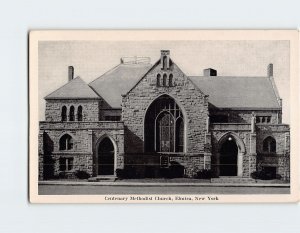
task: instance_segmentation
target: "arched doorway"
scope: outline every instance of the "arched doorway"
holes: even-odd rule
[[[114,146],[111,140],[107,137],[103,138],[105,139],[102,139],[98,146],[98,175],[114,175]]]
[[[219,168],[220,176],[237,176],[238,174],[238,148],[237,144],[235,140],[232,136],[228,136],[221,146],[219,152]]]
[[[178,105],[174,99],[167,95],[163,95],[158,98],[152,102],[148,109],[146,113],[144,125],[145,147],[145,152],[184,152],[184,117],[182,112]]]

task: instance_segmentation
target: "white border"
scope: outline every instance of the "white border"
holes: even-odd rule
[[[115,41],[119,40],[128,41],[133,40],[137,41],[142,40],[237,40],[290,40],[290,75],[291,127],[291,195],[218,195],[219,199],[218,203],[259,202],[294,202],[299,200],[299,190],[298,183],[299,174],[298,170],[299,132],[299,108],[298,104],[299,96],[299,90],[298,67],[299,63],[298,56],[298,44],[299,42],[298,31],[294,30],[197,30],[117,30],[88,31],[78,30],[77,31],[67,30],[61,31],[49,30],[47,31],[34,31],[30,32],[29,62],[30,72],[29,94],[30,106],[30,189],[30,202],[36,203],[112,203],[104,200],[105,195],[38,195],[38,184],[37,180],[38,174],[38,113],[37,109],[38,103],[38,41],[47,40],[47,41],[66,40],[110,40]],[[151,203],[164,203],[164,201],[151,201]],[[188,201],[179,201],[175,203],[191,203]],[[125,202],[128,203],[142,203],[139,201]],[[210,201],[205,201],[211,203]]]

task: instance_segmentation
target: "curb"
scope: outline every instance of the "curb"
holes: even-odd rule
[[[187,186],[185,187],[191,186],[196,187],[194,186],[205,187],[273,187],[286,188],[290,188],[290,184],[281,184],[249,183],[250,184],[242,183],[156,183],[128,182],[68,182],[46,181],[39,181],[38,184],[41,185],[55,185],[76,186],[133,186],[148,187],[152,186],[155,187],[169,186],[167,187],[178,186]]]

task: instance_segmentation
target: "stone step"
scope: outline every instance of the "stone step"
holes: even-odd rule
[[[227,176],[229,177],[225,177],[213,178],[211,179],[211,183],[255,183],[255,180],[251,178],[247,177],[233,177]]]
[[[98,176],[89,178],[88,181],[91,182],[113,182],[115,181],[117,177],[113,175],[101,175],[103,176]]]

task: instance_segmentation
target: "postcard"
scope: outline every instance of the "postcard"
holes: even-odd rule
[[[33,31],[29,35],[29,108],[30,119],[29,130],[30,202],[35,203],[189,203],[296,202],[299,198],[299,169],[298,165],[299,149],[299,42],[297,30],[45,30]]]

